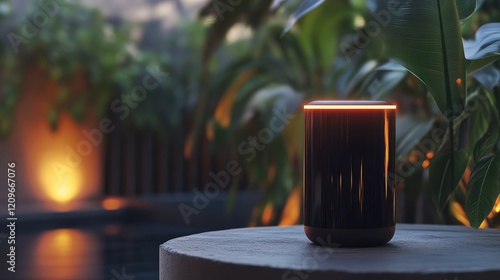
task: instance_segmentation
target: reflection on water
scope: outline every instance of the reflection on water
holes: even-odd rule
[[[100,266],[101,261],[99,252],[100,242],[94,236],[79,230],[73,229],[57,229],[44,232],[39,236],[35,243],[30,270],[37,271],[37,279],[99,279],[95,268]]]
[[[34,226],[20,225],[17,238],[16,255],[16,272],[13,278],[5,278],[3,272],[0,272],[0,279],[17,280],[108,280],[132,279],[123,277],[130,276],[136,279],[158,279],[158,263],[159,259],[158,246],[168,240],[173,238],[198,232],[190,228],[180,228],[161,223],[129,222],[112,221],[103,223],[96,220],[79,220],[75,219],[65,227],[56,228],[54,224],[61,223],[56,220]],[[1,243],[0,248],[4,248],[5,243]]]

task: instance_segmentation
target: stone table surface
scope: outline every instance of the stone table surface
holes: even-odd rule
[[[233,279],[237,280],[256,279],[298,280],[305,279],[429,279],[452,280],[477,279],[482,280],[491,279],[500,280],[500,229],[488,229],[478,230],[460,226],[420,225],[398,224],[394,238],[385,246],[368,248],[338,248],[320,247],[313,244],[306,238],[302,226],[249,228],[210,232],[173,239],[160,246],[160,280]]]

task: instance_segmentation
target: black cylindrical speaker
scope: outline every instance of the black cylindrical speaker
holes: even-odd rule
[[[312,242],[322,245],[338,244],[344,246],[375,246],[384,244],[391,240],[394,234],[396,221],[395,214],[395,123],[396,105],[380,101],[314,101],[304,106],[305,121],[303,202],[304,210],[304,226],[306,235]]]

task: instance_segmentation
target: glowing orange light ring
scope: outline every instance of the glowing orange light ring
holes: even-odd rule
[[[306,110],[313,109],[319,109],[340,110],[347,110],[345,109],[361,110],[365,109],[372,110],[394,110],[398,107],[395,105],[304,105],[304,109]]]

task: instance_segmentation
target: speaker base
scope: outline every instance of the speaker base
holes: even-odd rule
[[[395,226],[380,228],[356,229],[332,229],[304,226],[305,233],[309,240],[318,245],[323,246],[329,246],[336,247],[340,246],[345,247],[370,247],[383,245],[390,241],[394,235],[395,231]]]

